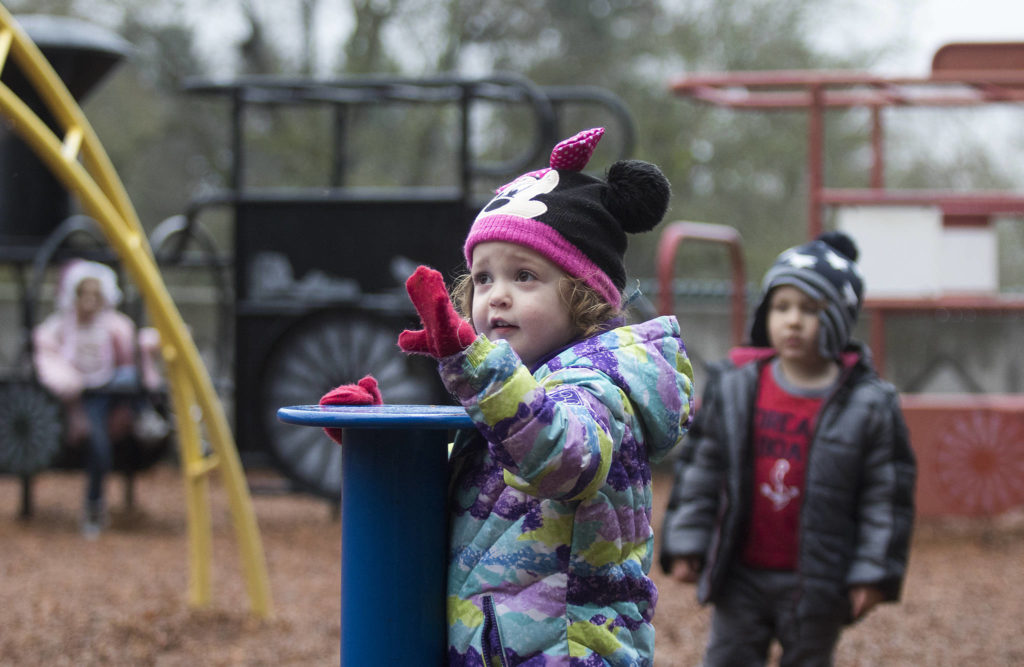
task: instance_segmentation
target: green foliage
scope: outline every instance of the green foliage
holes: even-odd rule
[[[86,108],[147,225],[184,210],[190,196],[225,183],[229,161],[228,104],[182,94],[180,85],[185,76],[221,74],[225,60],[239,74],[347,76],[389,73],[417,76],[453,72],[473,75],[504,71],[520,74],[541,85],[601,86],[622,98],[635,116],[637,142],[632,156],[658,163],[674,185],[670,217],[734,225],[744,236],[749,275],[754,281],[780,249],[806,238],[806,119],[801,112],[747,112],[716,108],[673,95],[668,88],[673,77],[692,72],[764,69],[866,69],[891,44],[835,57],[814,41],[826,20],[868,8],[863,0],[435,0],[304,0],[294,4],[261,0],[227,0],[215,15],[223,22],[233,15],[243,37],[221,46],[218,69],[197,46],[196,30],[210,6],[190,0],[160,3],[147,0],[11,0],[11,11],[51,12],[106,22],[135,45],[135,54],[87,101]],[[456,186],[458,119],[453,105],[355,108],[341,122],[326,105],[294,111],[264,107],[245,119],[248,165],[245,182],[263,186],[322,186],[331,184],[333,147],[344,138],[348,184],[382,186]],[[897,138],[888,140],[890,185],[969,186],[996,182],[1000,174],[980,151],[964,148],[938,156],[906,150]],[[866,111],[827,114],[825,181],[831,186],[867,186],[869,126]],[[473,112],[471,126],[478,160],[502,160],[523,152],[536,126],[528,108],[484,104]],[[599,123],[610,129],[592,164],[599,169],[616,157],[622,132],[602,109],[568,107],[561,125],[564,135]],[[678,262],[687,277],[725,276],[721,254],[701,248],[685,252]],[[628,258],[635,274],[653,276],[655,233],[636,240]],[[347,26],[334,43],[320,43],[316,26],[341,21]],[[476,184],[482,194],[504,181],[496,177]]]

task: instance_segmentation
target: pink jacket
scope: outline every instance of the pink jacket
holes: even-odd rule
[[[113,271],[94,262],[74,261],[66,270],[58,288],[57,309],[33,330],[34,355],[33,360],[38,377],[41,383],[59,397],[66,400],[77,398],[84,389],[101,387],[110,381],[118,367],[136,365],[136,326],[131,319],[114,308],[120,297]],[[74,293],[83,278],[99,279],[108,304],[88,327],[79,326],[74,306]],[[141,382],[148,390],[156,389],[160,380],[155,361],[158,338],[155,331],[147,328],[139,332],[138,339],[143,342],[140,358]],[[81,336],[92,336],[93,351],[88,362],[77,358]]]
[[[79,330],[73,314],[53,313],[33,331],[35,369],[40,382],[59,397],[65,399],[75,399],[84,389],[99,387],[110,381],[117,367],[135,364],[135,324],[125,315],[115,310],[108,310],[97,315],[96,326],[108,333],[108,345],[101,350],[102,366],[90,371],[84,371],[77,366],[74,358],[75,338]]]

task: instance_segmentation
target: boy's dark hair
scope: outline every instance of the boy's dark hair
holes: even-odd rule
[[[751,330],[751,341],[754,346],[766,347],[770,345],[767,330],[767,317],[770,294],[774,288],[784,285],[796,287],[809,296],[821,302],[819,351],[823,358],[838,359],[847,345],[863,301],[864,281],[856,262],[859,252],[855,242],[847,235],[837,230],[820,234],[814,241],[783,251],[766,273],[762,282],[762,298],[755,312]]]
[[[606,323],[619,315],[621,311],[610,304],[593,288],[589,286],[580,279],[572,276],[566,276],[561,279],[562,296],[566,301],[572,325],[577,329],[579,338],[586,338],[604,331]],[[456,309],[463,318],[472,321],[473,285],[471,274],[466,273],[458,277],[452,285],[452,300]]]

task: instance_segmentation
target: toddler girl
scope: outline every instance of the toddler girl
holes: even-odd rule
[[[555,147],[548,168],[526,174],[503,188],[475,219],[463,248],[470,274],[454,288],[462,316],[454,310],[439,272],[420,266],[406,284],[425,329],[403,332],[398,343],[405,351],[437,357],[442,380],[475,422],[476,428],[458,433],[450,458],[448,605],[448,665],[650,665],[653,659],[656,589],[648,574],[652,562],[651,467],[681,440],[689,423],[692,405],[692,371],[674,316],[627,326],[622,315],[626,234],[647,231],[659,223],[667,210],[670,185],[656,166],[640,161],[618,161],[603,180],[581,173],[604,129],[587,130]]]

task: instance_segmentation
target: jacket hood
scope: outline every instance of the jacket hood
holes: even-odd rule
[[[544,364],[537,374],[538,379],[565,367],[592,367],[608,376],[627,396],[641,423],[649,457],[652,462],[660,461],[684,436],[692,419],[694,394],[692,367],[679,331],[678,321],[672,316],[663,316],[638,324],[622,326],[575,344]]]
[[[105,302],[105,309],[114,308],[120,304],[122,297],[122,293],[117,284],[117,276],[113,269],[106,265],[98,262],[79,259],[73,259],[65,266],[61,274],[57,289],[56,302],[59,310],[66,313],[74,313],[76,293],[82,281],[88,279],[95,279],[98,283]]]

